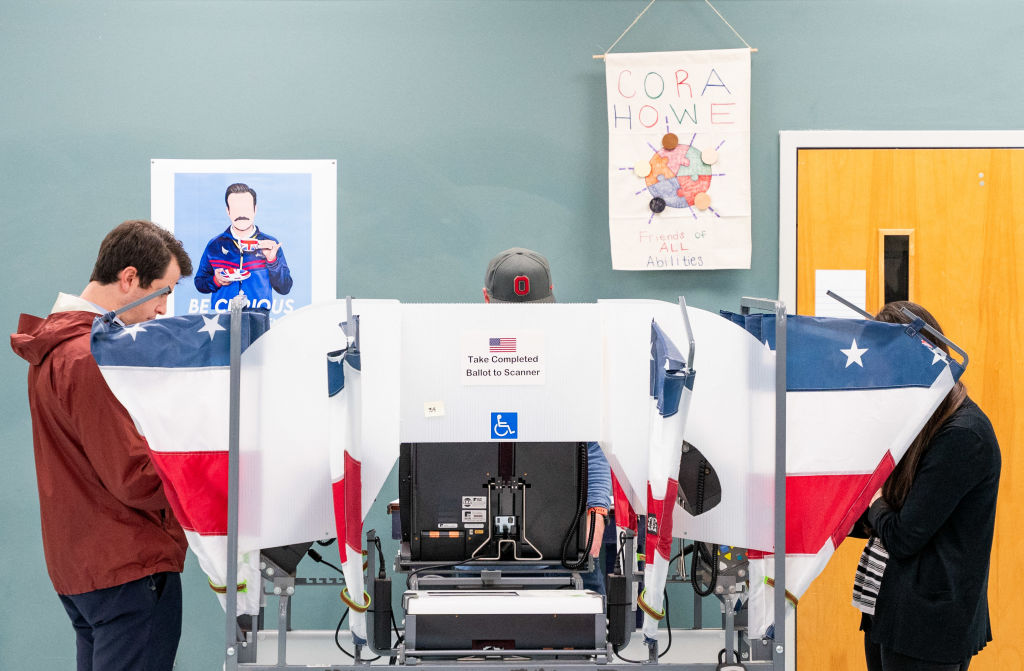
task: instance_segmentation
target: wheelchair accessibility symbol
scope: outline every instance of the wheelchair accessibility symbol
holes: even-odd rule
[[[501,413],[491,413],[491,439],[509,439],[514,440],[518,438],[518,426],[517,412],[503,412]]]

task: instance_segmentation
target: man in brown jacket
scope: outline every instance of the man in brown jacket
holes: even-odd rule
[[[12,350],[29,362],[28,387],[41,515],[43,548],[49,575],[76,631],[78,670],[172,669],[181,629],[181,581],[186,545],[183,531],[172,514],[159,477],[149,458],[147,443],[106,384],[90,351],[90,330],[96,315],[117,310],[158,290],[173,287],[180,278],[191,273],[191,261],[178,240],[167,231],[148,221],[127,221],[112,230],[102,242],[92,276],[79,297],[60,293],[51,313],[45,319],[23,314],[11,339]],[[166,294],[120,313],[120,320],[129,325],[155,318],[166,310]]]

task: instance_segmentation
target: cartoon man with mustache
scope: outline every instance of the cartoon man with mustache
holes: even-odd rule
[[[211,304],[215,310],[226,310],[228,302],[242,290],[249,299],[249,307],[270,310],[273,304],[272,291],[282,295],[289,293],[293,283],[280,241],[256,228],[255,221],[257,195],[255,191],[242,182],[229,185],[225,193],[225,203],[230,225],[226,230],[209,242],[202,256],[194,281],[197,291],[213,295]]]

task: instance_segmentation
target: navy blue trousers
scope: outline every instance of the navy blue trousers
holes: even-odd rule
[[[113,587],[71,596],[58,595],[76,630],[77,671],[171,671],[181,633],[182,599],[180,574],[164,572]]]

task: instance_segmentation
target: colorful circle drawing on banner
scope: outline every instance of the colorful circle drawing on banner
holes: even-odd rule
[[[711,165],[718,160],[717,147],[709,147],[702,150],[696,144],[696,133],[686,145],[674,133],[666,133],[662,138],[662,147],[656,150],[652,144],[647,145],[655,151],[648,160],[639,160],[632,168],[636,176],[645,180],[646,194],[650,196],[649,207],[653,214],[659,214],[669,208],[689,208],[696,219],[694,208],[720,216],[711,206],[711,198],[708,192],[714,176]]]

